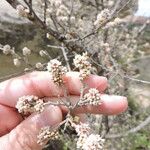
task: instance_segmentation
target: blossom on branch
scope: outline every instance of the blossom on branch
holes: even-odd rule
[[[32,96],[26,95],[28,96],[24,96],[20,97],[18,101],[17,102],[16,107],[18,110],[18,112],[24,115],[28,115],[34,112],[42,112],[44,109],[44,103],[42,99],[40,99],[36,96],[30,95]]]
[[[75,67],[79,69],[80,75],[80,79],[81,81],[85,79],[85,78],[91,74],[91,68],[92,68],[90,63],[88,54],[86,53],[81,54],[83,55],[79,55],[79,54],[75,56],[74,60],[73,60]]]
[[[44,145],[50,140],[55,140],[59,138],[59,132],[57,130],[53,130],[51,127],[47,126],[42,128],[41,129],[39,135],[37,136],[38,140],[37,143],[40,145]]]
[[[67,71],[66,67],[62,66],[61,62],[56,59],[54,59],[50,61],[47,66],[47,70],[52,73],[52,80],[53,80],[55,84],[60,85],[64,84],[63,83],[63,76]]]

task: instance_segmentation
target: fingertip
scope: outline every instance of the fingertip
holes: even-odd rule
[[[101,96],[102,102],[102,103],[99,108],[101,113],[107,115],[116,115],[125,111],[128,107],[128,105],[127,98],[123,96],[111,95],[112,96],[107,95],[103,95]]]
[[[116,115],[125,111],[128,107],[128,105],[127,98],[122,96],[110,95],[103,94],[102,93],[101,98],[102,103],[100,105],[96,106],[89,105],[80,107],[75,109],[74,112],[75,113],[79,114],[80,113],[90,113],[95,114],[112,115]]]

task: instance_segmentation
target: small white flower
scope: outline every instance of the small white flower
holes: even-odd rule
[[[25,47],[22,49],[22,51],[24,56],[30,55],[31,54],[31,50],[29,48]]]
[[[80,55],[79,54],[75,56],[74,60],[73,61],[76,68],[83,69],[91,69],[91,65],[89,61],[89,55],[88,57],[87,53],[82,53],[84,54]]]
[[[114,22],[117,24],[121,23],[123,21],[121,19],[117,17],[117,18],[114,19]]]
[[[40,50],[39,53],[40,56],[43,57],[46,55],[47,55],[45,51],[44,50]]]
[[[70,19],[71,23],[75,23],[75,16],[71,16]]]
[[[57,8],[62,4],[62,0],[50,0],[50,3],[52,7],[56,7]]]
[[[47,66],[47,70],[52,73],[52,79],[54,82],[55,83],[58,85],[62,85],[63,83],[63,79],[62,79],[64,74],[68,71],[67,70],[65,66],[64,68],[61,63],[61,62],[56,59],[54,59],[50,61]]]
[[[16,9],[18,13],[19,13],[23,11],[24,11],[24,6],[20,5],[17,5]]]
[[[50,39],[51,37],[51,36],[48,32],[46,35],[46,38]]]
[[[111,7],[113,6],[115,2],[113,0],[109,0],[108,2],[108,6]]]
[[[79,68],[80,76],[79,76],[81,81],[85,79],[85,78],[91,74],[91,67],[92,69],[89,59],[89,55],[88,57],[87,53],[82,53],[84,54],[80,55],[79,54],[75,56],[75,57],[73,61],[76,68]]]
[[[108,19],[109,19],[110,15],[110,13],[109,9],[105,9],[103,10],[97,15],[97,19],[94,23],[94,25],[98,27],[100,24],[104,22]]]
[[[87,136],[88,135],[80,135],[82,136],[78,136],[80,137],[78,138],[76,146],[77,146],[77,149],[84,149],[81,147],[83,147],[85,140],[86,142]]]
[[[20,16],[25,17],[29,14],[29,9],[28,9],[21,5],[17,5],[16,9],[18,13]]]
[[[6,44],[8,45],[5,45],[2,49],[4,54],[7,55],[11,53],[11,49],[10,45]]]
[[[18,101],[17,100],[16,108],[17,108],[19,113],[21,113],[25,115],[33,112],[33,107],[34,107],[33,103],[35,103],[38,99],[38,97],[32,95],[30,96],[26,95],[28,96],[24,96],[20,97]]]
[[[109,22],[106,24],[106,28],[113,27],[120,24],[122,20],[121,19],[117,17],[118,18],[113,19],[115,20],[111,22]]]
[[[35,63],[37,64],[35,65],[37,69],[39,69],[43,68],[43,64],[41,62],[37,62],[39,63]]]
[[[24,115],[26,115],[30,114],[34,112],[42,112],[44,109],[44,104],[43,100],[40,99],[36,96],[30,95],[32,96],[26,95],[28,96],[24,96],[20,97],[18,101],[17,102],[16,107],[18,110],[18,112]]]
[[[61,65],[61,62],[56,59],[54,59],[50,61],[47,66],[47,70],[51,72],[52,71],[56,70],[57,68],[58,70]]]
[[[70,13],[68,8],[64,5],[60,5],[60,6],[57,10],[56,15],[57,17],[62,16],[66,16]]]
[[[54,140],[59,138],[59,132],[57,130],[53,130],[51,127],[47,126],[45,127],[43,127],[40,131],[39,135],[37,136],[38,140],[37,143],[40,145],[44,145],[45,144],[50,140]]]
[[[33,111],[40,113],[43,111],[44,111],[44,104],[43,100],[39,99],[40,100],[37,100],[35,105],[34,108],[35,110]]]
[[[57,21],[67,22],[68,20],[68,16],[60,16],[56,18],[59,20]]]
[[[82,81],[91,74],[91,70],[89,69],[82,69],[79,71],[80,73],[79,77],[81,81]]]
[[[88,136],[85,140],[82,147],[83,150],[102,150],[104,145],[104,139],[101,138],[100,135],[98,135],[92,134]]]
[[[46,9],[47,13],[51,14],[53,12],[53,8],[48,8]]]
[[[83,105],[100,105],[102,102],[100,96],[101,98],[101,95],[97,89],[93,88],[89,89],[89,92],[84,95],[83,97],[84,98],[80,100],[78,104],[78,105],[82,106]]]
[[[21,61],[17,58],[13,59],[13,62],[16,67],[19,67],[21,65]]]
[[[81,123],[77,125],[74,125],[74,127],[76,131],[78,136],[87,135],[89,134],[90,130],[90,128],[88,124],[84,123]]]

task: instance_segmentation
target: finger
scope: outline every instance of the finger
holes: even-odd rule
[[[41,128],[47,126],[53,126],[60,123],[62,120],[62,113],[59,107],[49,106],[50,107],[46,108],[44,112],[40,114],[33,114],[10,132],[10,133],[6,135],[0,139],[0,149],[7,150],[13,149],[18,150],[40,150],[43,148],[37,144],[37,136]]]
[[[80,80],[79,79],[79,72],[69,72],[65,77],[66,84],[67,88],[68,89],[70,94],[76,95],[80,95],[82,84]],[[84,82],[86,83],[89,88],[95,88],[101,92],[103,92],[107,87],[107,78],[100,76],[95,75],[91,75],[85,79]]]
[[[127,109],[128,105],[127,100],[125,97],[112,95],[112,96],[107,95],[103,95],[101,96],[102,104],[99,106],[94,106],[96,107],[91,106],[81,107],[77,109],[75,109],[74,113],[79,116],[82,115],[84,115],[80,113],[91,113],[98,114],[111,115],[118,114],[125,111]],[[0,131],[0,135],[2,135],[6,133],[15,127],[22,119],[20,115],[15,111],[8,107],[1,106],[0,108],[1,112],[0,111],[0,116],[2,116],[0,122],[0,127],[1,125]],[[70,96],[70,101],[74,104],[79,100],[79,96]],[[66,107],[61,107],[62,110],[64,115],[67,114],[68,110]],[[49,100],[53,101],[57,101],[59,99],[55,98],[45,98],[46,101],[50,101]],[[83,122],[84,118],[85,117],[80,117]],[[8,119],[7,120],[5,116],[7,116]]]
[[[12,129],[15,127],[23,120],[20,114],[18,114],[18,112],[11,108],[7,106],[0,105],[0,136],[1,136],[7,133]]]
[[[0,84],[0,103],[13,107],[16,105],[16,101],[17,101],[19,97],[26,95],[35,95],[40,97],[44,97],[57,96],[62,94],[63,92],[63,88],[57,88],[59,87],[55,85],[52,80],[52,76],[47,72],[33,72],[17,78],[11,79]],[[69,72],[64,78],[66,86],[66,87],[68,90],[69,94],[73,94],[78,95],[80,94],[81,87],[81,83],[79,79],[79,73],[77,72]],[[107,80],[105,77],[101,77],[94,75],[90,75],[85,81],[89,87],[93,87],[97,88],[101,92],[106,89],[107,85]]]
[[[90,113],[97,114],[112,115],[116,115],[123,112],[127,109],[128,105],[127,98],[122,96],[110,95],[111,96],[107,95],[105,95],[105,94],[101,96],[101,99],[102,103],[98,106],[85,106],[78,108],[73,112],[76,113]]]
[[[84,106],[80,107],[75,109],[74,112],[76,114],[85,113],[102,114],[107,115],[111,115],[118,114],[123,112],[127,109],[128,105],[127,98],[122,96],[113,95],[109,95],[103,94],[101,96],[101,101],[102,101],[101,105],[97,106],[90,106],[92,105]],[[78,101],[80,97],[78,96],[70,96],[70,100],[72,104],[74,104]],[[67,108],[63,106],[61,106],[61,108],[64,114],[66,114],[68,112],[68,108]],[[53,101],[57,101],[59,99],[55,98],[45,98],[45,101],[49,101],[49,100]],[[65,101],[64,97],[63,99],[62,97],[62,101]]]

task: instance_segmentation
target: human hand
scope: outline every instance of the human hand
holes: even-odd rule
[[[63,116],[66,110],[65,108],[56,106],[49,106],[40,114],[34,113],[24,120],[23,119],[20,114],[16,111],[15,106],[17,101],[19,97],[26,95],[35,95],[41,98],[44,97],[50,98],[54,100],[57,99],[57,95],[62,93],[62,89],[57,87],[53,82],[49,73],[47,72],[34,72],[29,74],[0,83],[0,143],[0,149],[3,150],[38,150],[43,149],[37,143],[37,135],[43,126],[51,125],[55,125],[59,123],[63,120]],[[110,115],[118,114],[126,110],[127,106],[127,99],[124,97],[114,95],[110,96],[103,93],[101,97],[103,103],[99,106],[88,106],[76,109],[75,112],[76,114],[85,113],[92,113]],[[78,99],[80,94],[81,84],[79,78],[79,73],[75,72],[68,72],[64,78],[66,86],[70,94],[71,101],[74,101]],[[90,75],[85,81],[90,88],[96,88],[102,93],[106,89],[107,85],[107,78],[94,75]]]

